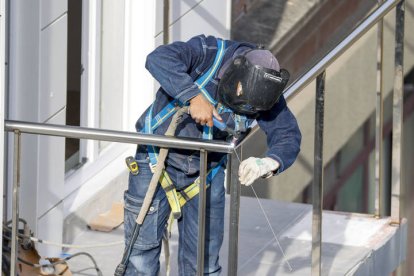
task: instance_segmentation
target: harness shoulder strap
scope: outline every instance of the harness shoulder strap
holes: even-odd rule
[[[206,73],[199,77],[195,82],[203,94],[209,101],[212,105],[217,105],[217,101],[211,97],[211,96],[205,88],[205,87],[211,79],[215,74],[218,69],[219,69],[225,53],[225,47],[226,49],[225,41],[221,40],[222,39],[217,39],[217,53],[213,64]]]
[[[198,78],[195,82],[200,90],[201,92],[210,103],[215,106],[217,105],[217,101],[213,99],[205,88],[205,87],[215,74],[219,68],[224,56],[226,47],[225,43],[226,42],[220,39],[217,39],[217,53],[213,64],[208,71]],[[174,99],[155,116],[152,116],[152,106],[147,115],[144,129],[145,133],[152,133],[155,129],[169,118],[175,113],[177,105],[183,105],[176,99]],[[203,139],[212,139],[212,130],[205,127],[203,131]]]
[[[200,90],[209,102],[215,106],[217,105],[217,101],[214,100],[205,88],[206,86],[218,70],[223,59],[225,51],[225,43],[222,39],[217,39],[217,53],[212,66],[203,75],[198,78],[195,82]],[[153,106],[150,107],[145,119],[144,133],[152,134],[156,128],[162,124],[176,112],[178,106],[182,106],[182,103],[175,99],[174,99],[157,114],[158,115],[153,116]],[[176,192],[175,187],[172,182],[166,171],[164,171],[161,176],[159,181],[165,191],[173,213],[177,219],[180,215],[181,211],[180,209],[183,196],[179,193]],[[153,169],[157,163],[158,155],[158,148],[151,145],[147,147],[150,160],[150,165]],[[208,127],[204,127],[203,132],[203,138],[212,140],[212,128]],[[209,184],[217,171],[214,167],[207,176]],[[195,191],[191,193],[191,198],[199,193]],[[184,199],[184,205],[187,200]]]
[[[223,40],[219,39],[217,41],[217,53],[213,64],[207,72],[198,79],[195,82],[202,93],[205,97],[213,106],[217,106],[217,101],[211,97],[211,96],[205,88],[205,87],[220,67],[222,61],[225,53],[225,43]],[[203,131],[203,138],[206,139],[211,140],[213,136],[213,132],[211,127],[207,126],[204,126]]]

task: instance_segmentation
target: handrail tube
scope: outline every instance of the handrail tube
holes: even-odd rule
[[[21,132],[17,130],[14,133],[14,142],[13,171],[13,177],[12,200],[12,231],[11,240],[10,271],[10,275],[17,275],[18,267],[17,269],[18,249],[18,236],[19,212],[20,190],[20,169],[16,168],[20,168],[21,148]]]
[[[350,47],[363,35],[368,31],[377,23],[402,0],[390,0],[385,2],[374,11],[340,43],[306,73],[291,84],[289,86],[284,93],[285,100],[288,100],[292,98],[303,89],[320,74],[344,52]],[[247,141],[258,131],[259,127],[257,125],[242,142],[238,144],[236,148],[241,146]]]
[[[115,142],[136,144],[153,145],[162,147],[184,149],[198,150],[203,149],[209,151],[228,153],[232,152],[234,149],[234,144],[224,142],[210,141],[200,139],[180,137],[169,137],[160,135],[146,134],[131,132],[98,129],[73,126],[59,125],[17,121],[9,120],[5,120],[5,131],[13,131],[18,130],[23,133],[57,136],[69,138],[86,139]]]
[[[229,231],[228,254],[228,276],[237,276],[238,268],[238,246],[239,230],[240,208],[240,204],[241,186],[237,176],[238,168],[240,164],[239,158],[242,158],[242,149],[240,148],[233,153],[229,154],[226,179],[229,189],[230,199],[229,222]]]
[[[204,276],[204,268],[205,242],[206,210],[206,189],[207,167],[207,156],[208,152],[204,150],[200,150],[200,180],[198,184],[199,189],[198,214],[198,230],[197,253],[197,276]]]
[[[380,217],[382,212],[382,200],[380,200],[382,196],[383,190],[383,132],[384,110],[383,76],[384,44],[384,30],[383,18],[377,24],[377,55],[376,98],[375,135],[375,194],[374,209],[376,217]],[[384,0],[378,0],[380,5]]]

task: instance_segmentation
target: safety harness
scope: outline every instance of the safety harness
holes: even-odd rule
[[[171,210],[173,216],[176,220],[181,217],[181,207],[185,205],[187,201],[191,199],[199,193],[199,177],[190,185],[183,190],[177,190],[170,177],[164,169],[160,177],[159,181],[166,194]],[[219,38],[217,41],[217,46],[218,50],[213,64],[208,71],[198,78],[195,83],[203,95],[213,106],[218,107],[218,113],[231,112],[232,111],[217,103],[211,96],[205,88],[220,66],[226,49],[225,42]],[[178,106],[184,106],[181,102],[176,99],[174,99],[157,114],[158,115],[153,116],[153,104],[146,115],[144,128],[142,132],[149,134],[153,133],[155,129],[171,117],[176,111]],[[153,171],[158,161],[158,148],[154,146],[150,145],[147,148],[150,162],[150,166]],[[208,171],[206,181],[208,189],[211,182],[225,161],[225,157],[223,157],[216,166]],[[203,138],[211,140],[213,136],[212,127],[204,126],[203,133]],[[235,115],[235,120],[242,121],[243,116]],[[236,123],[236,129],[240,124],[241,123]]]

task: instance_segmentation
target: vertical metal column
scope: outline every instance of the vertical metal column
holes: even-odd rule
[[[171,0],[164,0],[163,9],[163,44],[168,44],[169,42],[169,13],[170,5],[169,1]]]
[[[13,174],[13,179],[12,202],[12,225],[11,248],[11,258],[10,269],[11,275],[17,275],[17,269],[18,243],[18,236],[19,210],[19,204],[20,182],[20,163],[21,141],[21,135],[20,131],[16,130],[14,132],[14,151]]]
[[[382,182],[383,168],[382,146],[383,144],[383,87],[382,83],[383,77],[383,69],[382,71],[383,63],[383,20],[381,18],[377,24],[377,72],[376,95],[376,123],[375,146],[375,195],[374,210],[376,218],[381,216],[382,200],[383,180]],[[383,0],[378,0],[378,5],[382,4]]]
[[[197,275],[201,276],[204,275],[204,256],[205,234],[205,220],[206,198],[206,188],[207,166],[207,151],[200,149],[200,174],[199,189],[198,222],[198,237],[197,260]]]
[[[404,79],[403,68],[404,34],[404,6],[405,1],[401,1],[396,7],[395,43],[395,63],[394,80],[393,103],[393,118],[392,141],[392,158],[391,205],[391,216],[394,223],[400,223],[400,200],[401,178],[401,168],[402,170],[401,161],[401,157],[403,119],[403,85]]]
[[[325,71],[324,71],[316,78],[316,92],[315,115],[315,129],[314,152],[314,174],[312,190],[313,213],[312,216],[312,262],[311,267],[312,275],[321,275],[321,254],[322,232],[322,217],[323,195],[323,142],[324,120],[324,109]]]
[[[229,163],[227,167],[227,181],[230,181],[230,209],[229,232],[228,274],[230,276],[236,276],[238,267],[238,240],[239,220],[240,198],[240,193],[241,189],[237,174],[238,171],[239,161],[235,155],[237,154],[241,159],[242,153],[241,147],[237,148],[235,153],[229,154]]]

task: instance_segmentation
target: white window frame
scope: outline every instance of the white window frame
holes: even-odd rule
[[[155,1],[145,1],[125,0],[125,19],[124,54],[123,99],[122,129],[134,132],[135,121],[153,100],[154,96],[154,80],[144,67],[147,54],[153,50],[155,46]],[[124,158],[134,154],[136,146],[131,144],[112,143],[99,152],[99,142],[90,140],[80,140],[80,159],[87,158],[87,162],[82,166],[66,175],[64,207],[65,216],[75,211],[98,191],[106,185],[108,181],[126,170]],[[84,69],[81,79],[81,126],[99,128],[100,78],[101,37],[100,36],[102,0],[83,1],[82,14],[82,65]]]
[[[83,72],[81,78],[81,92],[80,125],[86,127],[97,127],[99,124],[99,101],[100,77],[101,35],[101,10],[102,6],[101,1],[82,1],[82,31],[81,62]],[[98,157],[98,143],[93,140],[80,140],[80,162],[83,162],[83,158],[92,162]]]
[[[83,72],[81,78],[81,93],[80,123],[81,127],[99,128],[99,122],[100,86],[101,36],[101,17],[102,1],[82,1],[82,51],[81,63],[83,68]],[[78,168],[72,170],[67,173],[65,179],[65,197],[69,196],[86,183],[96,176],[110,165],[110,163],[118,158],[128,149],[128,145],[113,144],[109,145],[99,153],[99,141],[93,140],[80,140],[79,158],[79,162],[84,164]],[[93,184],[94,188],[99,189],[99,185]]]

